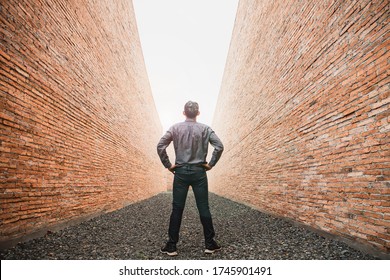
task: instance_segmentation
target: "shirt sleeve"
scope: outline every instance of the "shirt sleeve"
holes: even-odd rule
[[[165,168],[169,168],[173,165],[172,164],[169,159],[166,149],[172,141],[173,139],[172,134],[170,130],[168,130],[165,134],[160,140],[157,146],[157,152],[159,156],[161,161]]]
[[[221,141],[215,133],[213,130],[210,135],[209,141],[210,143],[214,148],[211,159],[209,163],[210,166],[214,167],[220,158],[224,149],[224,147]]]

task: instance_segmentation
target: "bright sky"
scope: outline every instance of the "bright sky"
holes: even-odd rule
[[[173,124],[184,120],[183,111],[184,104],[190,100],[198,102],[200,107],[200,114],[197,120],[202,123],[211,125],[220,87],[230,42],[237,8],[238,0],[133,0],[134,8],[146,66],[156,106],[164,131]]]

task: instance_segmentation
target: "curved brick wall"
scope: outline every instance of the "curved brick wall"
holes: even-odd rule
[[[224,143],[226,149],[220,161],[211,174],[211,190],[226,197],[252,205],[258,209],[289,218],[317,229],[334,234],[361,244],[367,248],[389,253],[390,243],[390,226],[389,95],[389,1],[300,1],[288,0],[266,1],[247,1],[241,0],[239,6],[223,81],[215,115],[213,127]]]
[[[122,207],[129,203],[149,197],[165,189],[164,171],[156,153],[156,144],[161,136],[162,130],[155,108],[145,68],[131,1],[122,0],[110,1],[26,1],[1,1],[0,8],[0,153],[1,184],[0,237],[1,244],[59,225]]]

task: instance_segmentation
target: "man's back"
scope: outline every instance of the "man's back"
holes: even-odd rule
[[[175,163],[176,165],[191,164],[205,164],[208,151],[209,142],[214,148],[214,150],[212,158],[209,164],[213,167],[221,155],[223,150],[223,146],[220,140],[211,128],[205,124],[199,123],[191,119],[187,119],[186,121],[173,125],[160,140],[157,149],[161,159],[165,167],[169,168],[170,166],[168,157],[165,152],[166,148],[172,140],[173,142],[176,158]]]

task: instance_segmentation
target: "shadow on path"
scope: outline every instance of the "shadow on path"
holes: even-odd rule
[[[166,240],[168,223],[171,207],[171,193],[162,193],[149,199],[136,203],[114,212],[109,213],[55,233],[48,234],[43,237],[20,244],[8,250],[1,252],[1,259],[135,259],[374,259],[374,257],[358,251],[341,242],[322,237],[315,233],[284,220],[267,215],[244,205],[233,202],[214,194],[210,194],[210,204],[218,241],[224,246],[222,250],[212,255],[205,255],[202,230],[192,191],[190,191],[184,213],[178,250],[179,255],[173,258],[163,254],[159,250]]]

